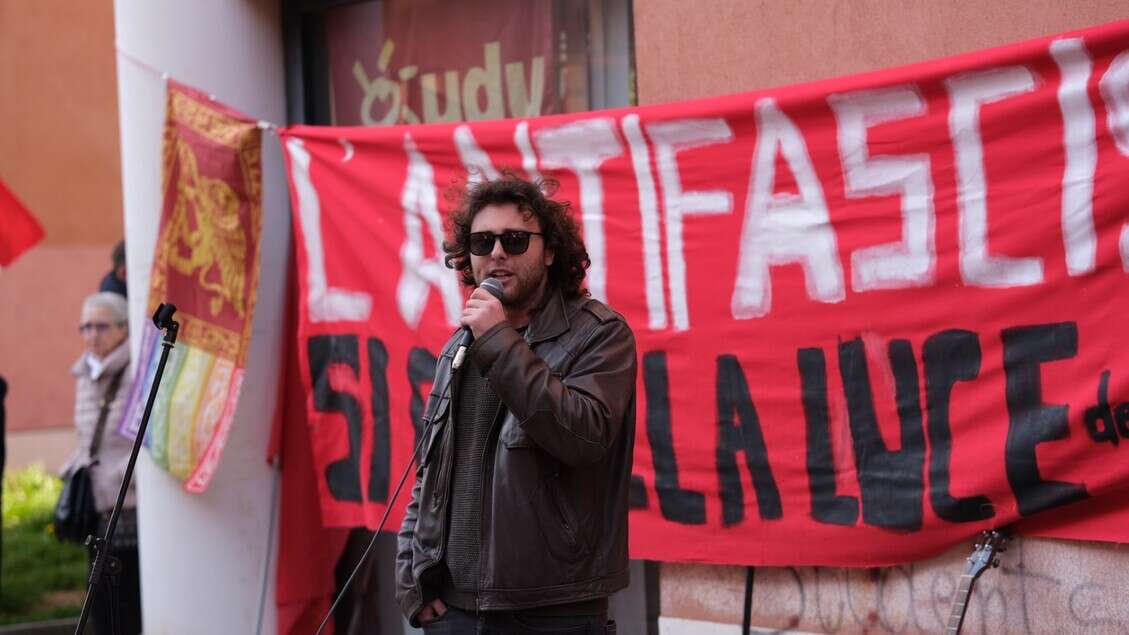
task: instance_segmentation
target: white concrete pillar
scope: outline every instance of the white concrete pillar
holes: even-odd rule
[[[138,485],[143,616],[145,633],[273,633],[276,627],[274,593],[276,473],[264,459],[275,408],[285,320],[284,295],[290,237],[285,177],[277,138],[268,132],[264,137],[263,171],[264,187],[261,271],[245,385],[226,449],[208,491],[200,496],[183,492],[178,481],[154,465],[143,450],[135,475]],[[128,251],[132,346],[136,355],[141,324],[148,320],[146,298],[161,206],[161,139],[165,108],[165,89],[160,73],[145,67],[139,60],[252,116],[281,124],[285,118],[284,63],[279,2],[275,0],[194,0],[115,0],[115,12],[125,225]]]

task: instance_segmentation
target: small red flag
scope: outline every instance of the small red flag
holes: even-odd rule
[[[4,182],[0,179],[0,267],[7,267],[13,262],[24,252],[33,246],[43,238],[44,230],[36,219],[8,188]]]

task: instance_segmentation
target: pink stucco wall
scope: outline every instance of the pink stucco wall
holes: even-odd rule
[[[1095,0],[1067,2],[1060,0],[952,0],[943,2],[892,0],[639,0],[634,3],[634,36],[639,102],[646,104],[728,94],[868,71],[973,51],[1032,38],[1129,18],[1129,4],[1121,0]]]

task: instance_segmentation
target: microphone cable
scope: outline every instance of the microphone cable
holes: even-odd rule
[[[417,462],[418,454],[424,442],[428,438],[433,424],[429,423],[428,427],[421,436],[412,454],[412,458],[401,477],[394,491],[391,499],[388,503],[376,530],[353,570],[342,586],[340,591],[314,635],[320,635],[355,578],[373,550],[390,512],[401,491],[409,473]]]
[[[374,548],[377,539],[412,467],[417,462],[420,449],[424,441],[429,435],[433,422],[429,422],[427,430],[421,436],[412,454],[412,458],[400,479],[371,540],[333,603],[315,634],[320,635],[351,584]],[[483,288],[498,300],[502,301],[503,291],[503,284],[495,278],[489,277],[480,283],[479,287]],[[460,345],[452,366],[452,372],[457,371],[460,366],[473,337],[469,337],[470,342],[465,340]],[[469,334],[470,327],[464,327]]]

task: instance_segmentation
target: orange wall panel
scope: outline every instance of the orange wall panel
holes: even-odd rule
[[[10,430],[73,425],[74,380],[68,371],[83,351],[82,339],[77,331],[83,298],[97,290],[100,279],[109,267],[108,250],[103,247],[80,247],[41,245],[26,253],[0,275],[0,372],[10,385],[7,400],[7,426]]]
[[[0,0],[0,145],[0,176],[46,228],[46,239],[0,273],[0,374],[8,380],[7,423],[9,430],[72,425],[74,384],[68,370],[83,348],[76,327],[83,297],[97,290],[100,279],[110,269],[110,250],[123,234],[113,0]]]
[[[1122,0],[1095,0],[1072,2],[1057,0],[959,0],[944,2],[888,0],[637,0],[634,4],[634,30],[638,92],[641,105],[741,92],[881,69],[952,55],[1129,18],[1129,4]]]
[[[0,120],[5,127],[0,139],[0,175],[46,228],[46,244],[111,245],[122,236],[120,160],[112,0],[0,0]]]

